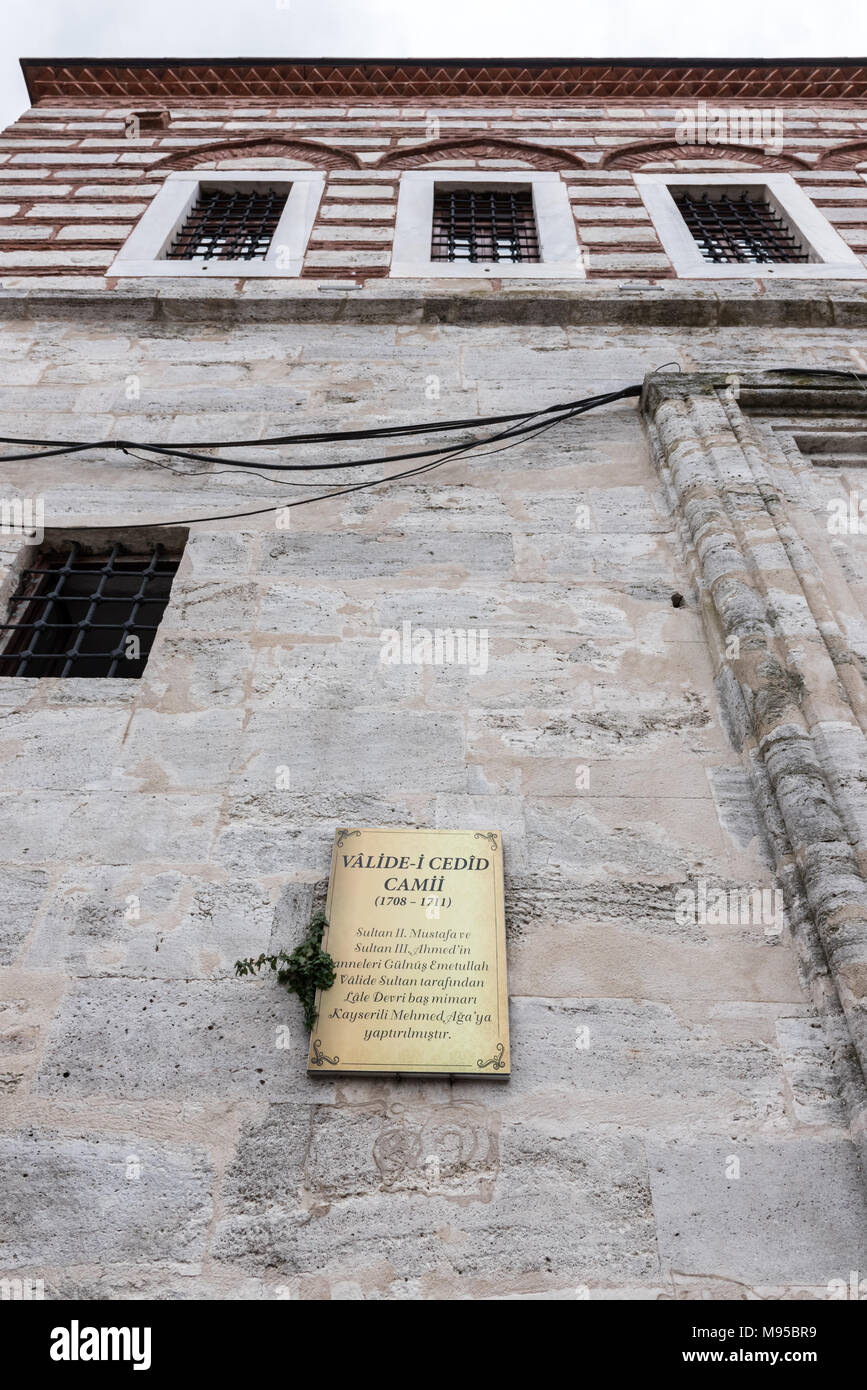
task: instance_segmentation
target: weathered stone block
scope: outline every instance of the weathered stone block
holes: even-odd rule
[[[236,958],[259,954],[268,943],[274,911],[269,892],[257,881],[212,882],[175,873],[150,874],[128,869],[85,866],[64,876],[52,896],[27,956],[28,968],[62,965],[72,975],[127,975],[172,979],[232,975]]]
[[[376,796],[464,789],[466,781],[462,727],[456,718],[446,715],[392,710],[385,724],[381,714],[372,711],[339,709],[322,713],[278,710],[255,713],[248,722],[239,741],[238,761],[232,773],[232,783],[236,788],[265,793],[274,789],[279,768],[288,769],[290,790],[311,797],[317,790],[355,792]]]
[[[306,1057],[307,1037],[302,1025],[300,1004],[271,979],[213,982],[106,979],[81,980],[67,995],[48,1040],[36,1084],[37,1092],[56,1096],[197,1097],[244,1096],[248,1098],[283,1099],[306,1093],[309,1086],[302,1063]]]
[[[500,1277],[551,1270],[578,1283],[586,1280],[653,1275],[656,1265],[646,1168],[641,1146],[635,1140],[581,1133],[557,1141],[519,1126],[502,1135],[504,1169],[494,1181],[454,1201],[444,1194],[448,1189],[430,1163],[416,1190],[390,1190],[375,1159],[377,1119],[368,1111],[368,1123],[358,1124],[358,1115],[323,1117],[339,1136],[339,1166],[322,1169],[327,1188],[309,1210],[301,1210],[294,1192],[272,1190],[219,1223],[215,1255],[253,1273],[275,1268],[289,1272],[350,1272],[364,1267],[370,1242],[374,1240],[377,1260],[385,1260],[406,1279],[437,1271]],[[395,1135],[387,1146],[392,1163],[397,1159],[401,1144]],[[401,1142],[414,1143],[411,1130]]]
[[[836,1277],[848,1281],[850,1269],[863,1270],[867,1261],[867,1216],[862,1173],[853,1146],[847,1142],[792,1141],[778,1144],[742,1137],[711,1143],[655,1143],[648,1148],[650,1175],[662,1262],[683,1274],[711,1274],[749,1284],[825,1284]],[[726,1176],[735,1170],[732,1160],[737,1160],[739,1177]]]
[[[16,959],[22,943],[32,928],[35,917],[48,885],[48,875],[41,870],[6,866],[0,869],[0,966],[10,966]]]
[[[0,1137],[0,1265],[4,1270],[59,1264],[146,1262],[199,1262],[203,1256],[211,1212],[212,1169],[203,1154],[187,1147],[155,1144],[132,1135],[123,1142],[94,1133],[67,1134],[33,1131]]]
[[[42,791],[20,793],[0,817],[0,830],[4,834],[7,853],[12,858],[25,857],[40,862],[129,864],[132,860],[178,863],[202,861],[206,856],[219,813],[219,798],[188,794],[145,795],[119,792],[83,793],[78,796],[67,793]]]

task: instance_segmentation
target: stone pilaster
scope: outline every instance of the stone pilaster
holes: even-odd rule
[[[714,660],[717,688],[730,731],[750,770],[757,804],[762,809],[799,951],[802,971],[837,1048],[837,1057],[854,1133],[864,1151],[867,1144],[867,880],[863,846],[854,835],[843,789],[850,756],[863,756],[863,680],[827,638],[833,608],[823,590],[821,570],[791,525],[775,479],[781,456],[769,468],[769,444],[738,403],[745,386],[754,398],[780,390],[780,377],[742,377],[734,384],[722,375],[655,374],[647,378],[641,404],[656,464],[678,523],[685,557],[693,576]],[[798,386],[792,382],[786,413],[797,414]]]

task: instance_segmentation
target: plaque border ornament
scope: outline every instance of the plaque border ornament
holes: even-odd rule
[[[341,828],[336,831],[337,837],[336,846],[341,849],[346,839],[355,836],[360,836],[362,832],[358,829],[352,830]]]
[[[479,1058],[477,1062],[477,1066],[482,1069],[491,1066],[495,1072],[506,1068],[506,1063],[504,1059],[505,1045],[501,1042],[497,1044],[495,1056],[486,1060]]]
[[[496,852],[499,850],[498,838],[496,832],[475,832],[474,839],[483,839],[489,842],[493,851]]]
[[[311,1047],[312,1053],[310,1060],[310,1064],[321,1068],[325,1061],[332,1065],[339,1065],[339,1056],[330,1057],[321,1050],[321,1039],[317,1038],[312,1041]]]

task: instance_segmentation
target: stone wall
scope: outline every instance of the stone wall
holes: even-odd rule
[[[790,891],[785,920],[692,921],[677,907],[685,891],[785,888],[791,845],[751,775],[751,732],[737,726],[715,625],[724,600],[705,564],[714,542],[690,527],[695,444],[660,436],[676,373],[646,390],[500,454],[450,464],[428,477],[296,509],[286,531],[271,516],[193,526],[144,678],[134,681],[0,679],[3,796],[0,1273],[44,1279],[49,1296],[301,1298],[819,1296],[867,1264],[856,1061],[821,982],[835,979]],[[0,335],[4,432],[63,438],[212,439],[528,409],[635,382],[671,361],[688,374],[784,363],[852,368],[853,333],[844,326],[690,326],[691,310],[633,309],[633,321],[581,326],[549,296],[544,321],[434,322],[371,294],[337,325],[315,292],[237,310],[146,298],[61,304],[12,294]],[[336,824],[501,827],[507,874],[513,1073],[510,1083],[307,1078],[301,1008],[270,982],[233,978],[235,957],[295,942],[322,887]],[[16,489],[44,496],[51,523],[64,530],[194,517],[279,504],[292,490],[215,467],[164,469],[99,449],[16,473]],[[488,630],[489,670],[382,665],[381,630],[403,624]],[[703,439],[735,448],[717,374],[702,421]],[[782,494],[783,519],[796,504],[821,519],[824,495]],[[792,291],[777,318],[822,311]],[[777,577],[777,550],[757,562]]]

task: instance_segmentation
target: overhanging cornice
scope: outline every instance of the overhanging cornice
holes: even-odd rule
[[[828,101],[867,102],[867,59],[627,59],[411,59],[117,58],[23,58],[21,63],[31,103],[83,102],[132,104],[150,101],[195,102],[238,100],[253,102],[389,101],[407,103],[449,100],[569,102],[582,101],[711,101],[771,103]]]

